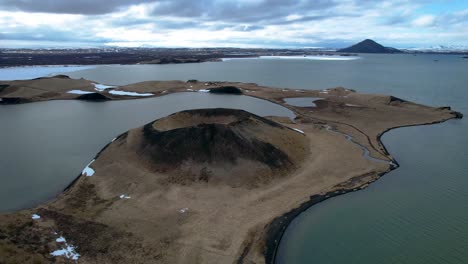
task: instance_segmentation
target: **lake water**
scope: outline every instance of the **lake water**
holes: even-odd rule
[[[28,67],[16,67],[0,68],[0,80],[16,80],[31,79],[40,77],[60,74],[64,74],[75,71],[94,68],[94,66],[32,66]]]
[[[296,97],[294,98],[286,98],[284,99],[285,103],[293,106],[304,107],[316,107],[315,101],[323,99],[324,98],[312,97]]]
[[[468,121],[462,119],[431,126],[404,128],[390,131],[382,139],[401,167],[385,176],[365,190],[333,198],[311,208],[296,218],[288,228],[280,245],[277,258],[279,263],[468,263],[468,145]],[[421,103],[436,106],[450,105],[457,111],[468,113],[468,61],[460,56],[438,55],[361,55],[361,59],[345,61],[291,60],[235,60],[197,64],[169,65],[140,65],[104,66],[68,73],[75,78],[83,77],[103,83],[119,85],[148,80],[186,80],[190,79],[251,82],[278,87],[321,89],[342,86],[362,92],[390,94]],[[78,172],[94,154],[114,136],[125,129],[123,125],[119,131],[108,130],[108,135],[96,138],[101,132],[93,130],[96,111],[90,111],[90,116],[73,126],[82,128],[81,133],[69,132],[76,136],[63,141],[70,141],[67,155],[71,157],[84,146],[73,144],[74,137],[82,137],[95,142],[87,157],[70,161]],[[76,104],[82,104],[80,108],[105,107],[98,104],[68,101],[43,103],[50,106],[50,111]],[[50,121],[41,133],[28,132],[42,138],[44,131],[55,133],[57,138],[64,137],[58,122]],[[117,115],[107,116],[122,122],[133,115]],[[57,179],[63,186],[77,175],[63,175],[66,179]],[[20,110],[16,116],[33,115],[32,111]],[[34,144],[32,139],[24,140],[20,144]],[[42,151],[32,149],[31,145],[21,147],[34,152]],[[28,161],[10,161],[24,166]],[[127,106],[123,112],[133,110],[133,106]],[[55,171],[50,171],[49,177],[55,177]],[[18,192],[28,193],[28,189],[24,188]],[[30,105],[13,106],[23,108]],[[153,106],[159,110],[164,106]],[[7,124],[1,116],[2,124]],[[3,195],[2,200],[10,199]]]

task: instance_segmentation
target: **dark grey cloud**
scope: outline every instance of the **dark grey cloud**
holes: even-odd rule
[[[0,0],[0,8],[8,10],[17,10],[29,12],[61,13],[70,14],[77,14],[92,15],[110,13],[126,6],[143,3],[154,2],[154,0],[107,0],[103,1],[89,0]]]
[[[433,15],[435,20],[426,28],[430,30],[449,32],[454,30],[463,31],[468,23],[468,12],[462,10],[449,13],[426,14],[424,10],[414,11],[415,6],[423,6],[429,0],[395,0],[385,1],[385,8],[379,0],[300,0],[294,1],[276,0],[104,0],[0,0],[0,9],[5,15],[0,18],[0,40],[34,42],[47,42],[114,43],[123,41],[134,42],[178,43],[181,39],[189,43],[182,34],[170,34],[179,30],[190,30],[201,33],[197,37],[189,36],[190,41],[224,46],[227,38],[233,46],[242,45],[303,47],[307,46],[342,47],[351,44],[349,38],[359,39],[377,36],[384,38],[387,33],[383,29],[405,31],[407,27],[409,35],[418,35],[410,30],[415,20],[424,15]],[[131,12],[110,15],[110,13],[128,10],[131,5],[150,3],[142,14],[136,12],[132,15],[122,16]],[[41,12],[53,14],[82,14],[83,17],[54,16],[53,19],[44,19],[43,15],[31,14]],[[18,10],[30,13],[31,18],[24,18],[24,14],[15,14]],[[64,27],[65,21],[76,21],[75,24]],[[354,25],[365,23],[369,30]],[[268,34],[254,34],[262,29]],[[215,34],[202,35],[207,31],[216,32]],[[219,32],[220,43],[215,39]],[[338,35],[338,39],[329,39]],[[306,28],[312,24],[310,31]],[[253,32],[243,34],[238,32]],[[129,36],[124,35],[128,30]]]
[[[99,43],[104,43],[108,41],[107,39],[97,37],[84,33],[80,33],[63,30],[58,30],[54,28],[47,26],[40,26],[42,27],[30,28],[18,28],[13,32],[0,32],[0,40],[30,41],[41,41],[64,42],[76,42]]]
[[[337,6],[340,1],[328,0],[309,0],[295,1],[273,0],[255,1],[251,2],[247,1],[224,1],[202,0],[197,1],[189,0],[179,0],[175,1],[163,0],[157,2],[152,13],[157,16],[169,16],[191,18],[196,18],[205,21],[220,21],[242,23],[259,23],[266,24],[269,22],[278,21],[291,14],[303,14],[308,12],[329,9]]]
[[[132,5],[144,3],[154,3],[153,9],[149,11],[152,15],[152,19],[143,19],[128,17],[120,18],[110,23],[114,26],[121,26],[128,27],[151,23],[156,24],[158,28],[173,29],[202,27],[204,22],[214,22],[238,25],[239,29],[246,26],[252,30],[260,29],[268,25],[284,25],[312,21],[318,21],[332,17],[336,17],[338,12],[342,16],[346,16],[346,10],[335,10],[340,4],[341,0],[301,0],[295,1],[273,0],[252,1],[216,0],[108,0],[104,1],[88,0],[0,0],[0,9],[7,10],[19,10],[27,12],[63,13],[70,14],[94,15],[110,13],[127,8]],[[175,22],[162,19],[167,17],[191,19],[191,22]],[[370,0],[363,0],[362,7],[379,2]],[[287,16],[293,14],[303,16],[295,20],[287,19]],[[311,16],[311,12],[316,14]]]
[[[114,27],[137,28],[142,25],[150,24],[154,26],[154,28],[172,30],[192,28],[200,28],[201,24],[194,20],[188,21],[183,21],[163,19],[153,18],[139,18],[135,19],[121,18],[111,20],[109,25]]]

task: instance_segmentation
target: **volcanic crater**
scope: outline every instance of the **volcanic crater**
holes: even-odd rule
[[[130,131],[127,137],[121,137],[129,143],[121,147],[133,149],[138,155],[147,168],[153,171],[162,173],[159,179],[161,182],[188,184],[195,182],[204,182],[216,184],[227,184],[233,187],[254,187],[268,182],[275,177],[282,177],[296,168],[309,152],[307,148],[307,139],[302,133],[267,119],[242,110],[217,108],[182,111],[149,123],[141,128]]]

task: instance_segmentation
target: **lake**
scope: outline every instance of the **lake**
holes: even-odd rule
[[[314,206],[302,214],[288,227],[278,252],[277,263],[468,263],[468,257],[468,138],[468,122],[464,119],[450,121],[442,124],[398,129],[384,135],[383,140],[389,151],[400,163],[401,167],[382,178],[365,190],[340,196]],[[252,82],[277,87],[319,89],[341,86],[362,92],[390,94],[420,103],[436,106],[450,105],[457,111],[468,114],[468,60],[454,55],[360,55],[360,59],[343,61],[267,59],[235,60],[197,64],[159,65],[127,65],[103,66],[66,73],[74,78],[86,78],[106,84],[122,85],[147,80],[183,80],[194,79],[210,81],[233,81]],[[108,130],[105,136],[95,131],[96,123],[106,120],[94,116],[101,111],[90,110],[90,117],[80,117],[74,126],[81,128],[81,133],[68,132],[84,138],[81,142],[90,142],[89,155],[82,155],[81,160],[73,158],[78,150],[85,147],[73,142],[74,138],[60,139],[67,131],[51,121],[38,132],[30,132],[32,137],[44,137],[45,131],[54,133],[57,140],[69,141],[65,154],[76,175],[64,175],[65,179],[57,179],[62,185],[74,178],[94,154],[113,137],[128,126]],[[80,102],[44,102],[51,106],[49,111],[63,112],[57,110],[78,103],[80,108],[103,107],[117,102],[102,105]],[[35,140],[31,139],[19,141],[17,136],[18,147],[47,155],[46,150],[32,149]],[[117,114],[106,116],[118,123],[134,116],[123,114],[134,109],[133,104]],[[32,111],[18,110],[16,118],[33,115]],[[10,160],[17,166],[23,166],[30,161]],[[28,193],[29,189],[25,188],[14,191]],[[0,116],[1,123],[8,124],[4,120],[9,117]],[[14,150],[1,151],[3,157]],[[2,180],[13,176],[2,173]],[[164,105],[154,105],[155,109],[163,109]],[[1,201],[10,200],[9,196],[3,196]],[[20,105],[13,107],[26,108],[30,105]],[[54,134],[46,136],[53,142]],[[50,171],[48,176],[55,175],[56,171]],[[19,129],[13,130],[18,134],[22,133]]]

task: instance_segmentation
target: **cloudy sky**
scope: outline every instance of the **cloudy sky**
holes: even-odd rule
[[[382,1],[364,0],[173,0],[0,0],[0,47],[51,47],[126,46],[138,46],[147,45],[165,47],[343,47],[366,38],[371,38],[387,46],[404,47],[426,47],[436,45],[468,45],[468,1],[464,0],[457,1],[397,0]]]

